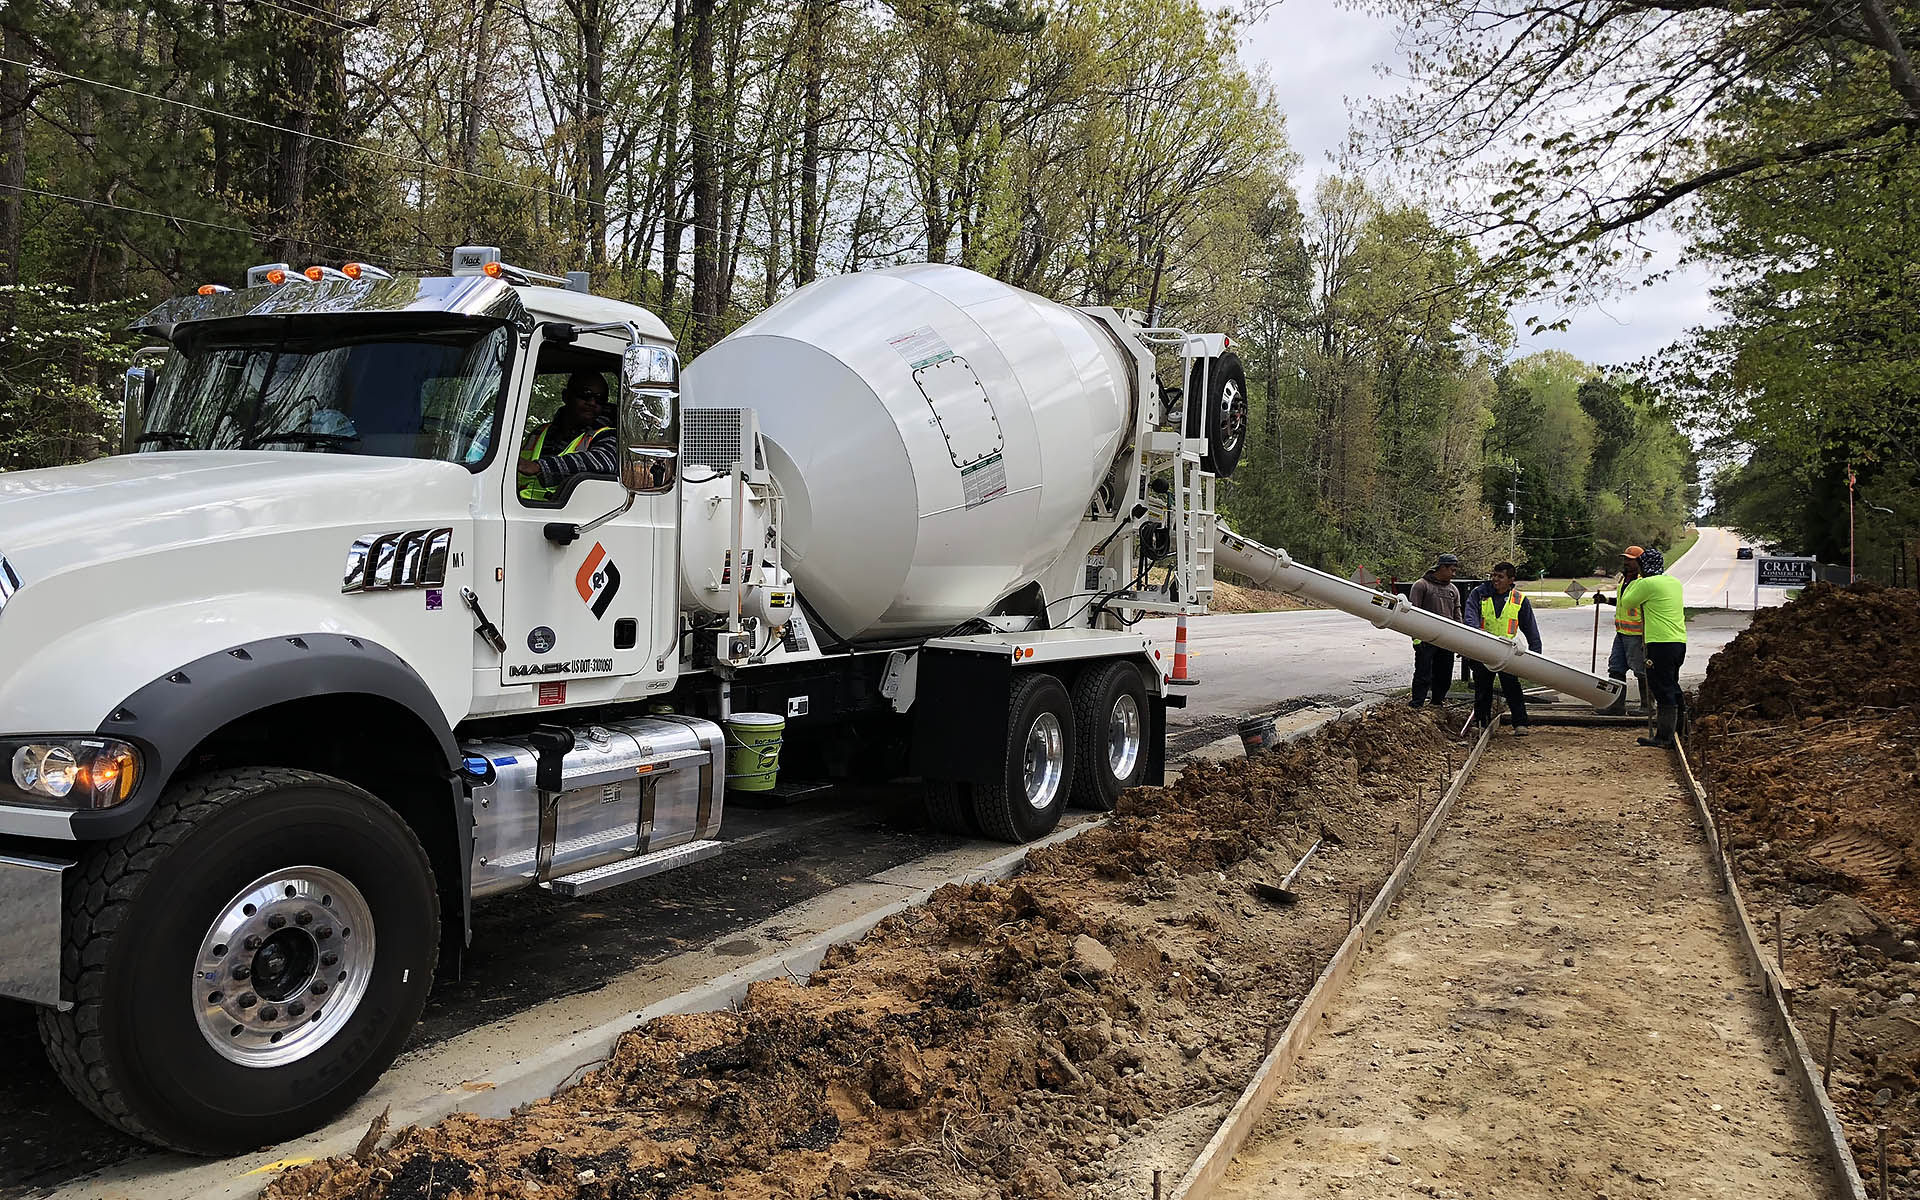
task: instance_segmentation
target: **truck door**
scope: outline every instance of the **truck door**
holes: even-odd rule
[[[505,557],[503,685],[537,688],[539,705],[569,703],[567,683],[652,672],[659,604],[673,602],[674,595],[656,596],[659,556],[671,552],[675,497],[670,479],[657,493],[639,496],[629,511],[566,545],[548,537],[549,525],[579,525],[619,508],[626,500],[611,453],[603,465],[592,461],[596,430],[612,427],[616,414],[606,398],[618,398],[623,340],[588,334],[569,344],[546,341],[538,329],[529,348],[534,376],[525,427],[507,438],[510,455],[558,464],[567,474],[543,479],[520,473],[518,459],[510,456],[504,476]],[[601,401],[601,414],[582,419],[583,396]],[[590,698],[606,698],[602,687]]]

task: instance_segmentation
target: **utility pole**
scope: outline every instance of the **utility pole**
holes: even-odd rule
[[[1848,481],[1849,507],[1849,584],[1857,578],[1855,562],[1855,535],[1854,498],[1856,479],[1855,471],[1849,466]]]
[[[1513,476],[1512,489],[1508,506],[1510,539],[1510,547],[1507,561],[1513,562],[1517,553],[1517,493],[1519,469],[1516,461],[1513,467]]]

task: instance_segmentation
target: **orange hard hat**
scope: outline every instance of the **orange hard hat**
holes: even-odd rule
[[[1641,558],[1644,553],[1643,547],[1634,545],[1626,548],[1622,553],[1622,558],[1637,559]]]

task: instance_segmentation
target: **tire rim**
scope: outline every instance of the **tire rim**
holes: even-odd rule
[[[1036,810],[1044,810],[1052,806],[1058,794],[1065,764],[1065,743],[1063,727],[1057,715],[1051,712],[1043,712],[1035,720],[1029,730],[1025,745],[1023,774],[1025,793],[1029,804]]]
[[[1142,722],[1138,703],[1131,694],[1122,694],[1115,699],[1108,726],[1109,756],[1110,772],[1116,780],[1125,781],[1131,776],[1139,759],[1142,742]]]
[[[1244,437],[1248,421],[1248,408],[1245,395],[1235,381],[1229,379],[1223,386],[1221,398],[1220,428],[1222,432],[1220,453],[1230,454],[1237,450]]]
[[[376,950],[373,914],[359,889],[336,871],[313,866],[296,866],[273,872],[251,883],[223,907],[203,940],[195,963],[190,1000],[203,1036],[221,1056],[244,1067],[271,1068],[298,1061],[318,1051],[350,1021],[369,985]]]

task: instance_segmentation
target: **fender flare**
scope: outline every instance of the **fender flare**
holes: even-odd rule
[[[439,750],[457,845],[453,848],[459,865],[458,897],[467,895],[472,841],[471,805],[456,773],[461,760],[453,731],[428,685],[408,663],[383,646],[356,636],[333,633],[314,633],[255,640],[198,658],[141,687],[116,706],[98,726],[97,733],[134,743],[143,754],[143,773],[133,796],[116,808],[72,813],[72,833],[77,840],[91,841],[120,836],[140,824],[197,745],[230,722],[281,703],[308,698],[345,695],[371,695],[397,704],[414,715],[431,735]]]

